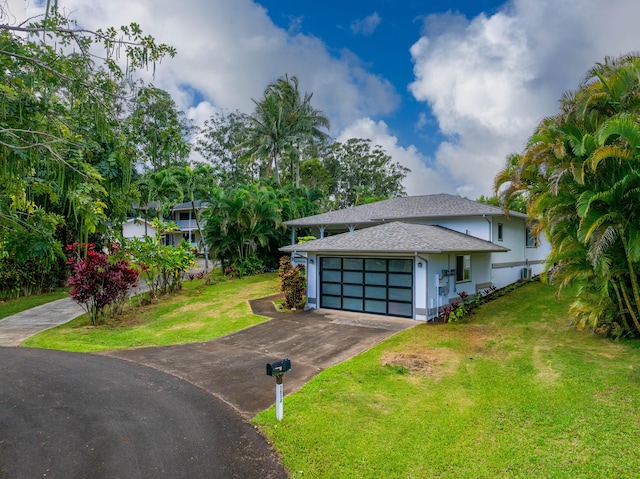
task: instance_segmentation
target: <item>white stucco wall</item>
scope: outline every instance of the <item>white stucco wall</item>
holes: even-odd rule
[[[129,220],[123,224],[123,237],[131,239],[132,238],[143,238],[145,235],[145,226],[144,222],[138,222],[134,220]],[[156,229],[149,225],[147,225],[146,232],[146,236],[155,236],[156,232]]]

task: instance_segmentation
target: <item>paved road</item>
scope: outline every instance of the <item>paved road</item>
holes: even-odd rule
[[[242,421],[235,411],[202,390],[173,376],[132,363],[102,356],[23,348],[0,348],[0,478],[32,478],[41,477],[67,479],[82,478],[100,479],[127,478],[150,479],[175,478],[286,478],[286,473],[267,443],[252,426]]]

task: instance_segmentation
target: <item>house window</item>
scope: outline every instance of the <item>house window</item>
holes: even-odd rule
[[[502,223],[498,223],[498,241],[503,241],[503,225]]]
[[[188,212],[180,212],[179,215],[179,220],[182,221],[186,221],[190,220],[190,213]]]
[[[471,262],[470,255],[460,255],[456,257],[456,282],[458,283],[471,281]]]
[[[526,247],[531,248],[539,247],[538,246],[538,240],[537,236],[532,233],[529,227],[527,227],[526,230]]]
[[[194,243],[196,242],[195,233],[196,232],[186,232],[184,233],[183,234],[183,239],[187,241],[187,242]]]

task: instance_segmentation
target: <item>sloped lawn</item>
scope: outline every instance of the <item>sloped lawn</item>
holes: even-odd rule
[[[210,340],[267,320],[269,318],[253,315],[247,300],[267,296],[278,292],[278,279],[275,274],[263,274],[235,280],[222,281],[216,284],[206,285],[202,280],[186,281],[182,291],[174,295],[162,298],[155,303],[144,306],[136,306],[136,299],[132,299],[130,307],[123,316],[118,317],[101,326],[90,326],[87,314],[61,326],[40,333],[24,342],[24,346],[83,352],[90,352],[147,346],[187,343]]]
[[[262,413],[253,420],[273,442],[293,478],[605,478],[636,478],[640,473],[640,350],[637,343],[619,344],[570,327],[568,314],[569,294],[557,300],[551,287],[535,282],[479,308],[466,325],[421,325],[398,335],[366,353],[321,373],[303,388],[285,399],[283,422],[276,422],[273,408]]]

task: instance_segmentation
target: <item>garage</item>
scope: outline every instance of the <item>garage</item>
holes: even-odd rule
[[[325,308],[384,315],[413,318],[413,260],[408,258],[334,257],[319,257],[320,269],[319,273],[320,287],[320,307]]]

